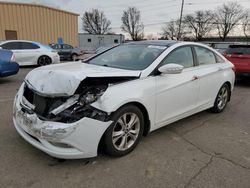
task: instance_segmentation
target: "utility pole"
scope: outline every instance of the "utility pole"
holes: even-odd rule
[[[181,36],[180,37],[181,33],[182,22],[183,8],[184,4],[184,0],[182,0],[181,9],[180,17],[179,21],[180,21],[179,25],[178,36],[177,40],[179,40]]]

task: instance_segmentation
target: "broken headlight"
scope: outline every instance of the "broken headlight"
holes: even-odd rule
[[[89,93],[87,93],[79,98],[79,103],[84,106],[85,105],[90,104],[96,101],[103,93],[99,94],[96,94],[88,92]]]
[[[108,119],[108,115],[107,113],[97,109],[96,109],[89,105],[98,100],[98,98],[102,96],[106,89],[106,86],[105,88],[101,87],[90,87],[92,88],[87,87],[89,88],[84,88],[84,90],[80,93],[82,94],[76,94],[70,98],[64,103],[55,109],[51,111],[54,120],[67,123],[71,123],[79,120],[83,118],[83,117],[87,117],[98,120],[103,121],[107,121]]]

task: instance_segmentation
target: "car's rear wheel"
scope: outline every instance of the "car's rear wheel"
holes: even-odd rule
[[[71,56],[71,60],[74,61],[78,60],[78,55],[76,54],[72,54]]]
[[[106,154],[113,156],[121,156],[125,155],[129,153],[135,148],[142,136],[143,131],[144,127],[144,120],[143,115],[139,108],[133,105],[128,105],[121,108],[117,111],[116,111],[112,117],[113,122],[110,127],[109,127],[105,133],[103,141],[104,141],[104,149]]]
[[[214,105],[212,109],[213,112],[217,113],[222,112],[225,108],[228,102],[230,95],[230,90],[228,85],[226,84],[224,84],[220,89],[215,100]]]
[[[47,56],[43,55],[44,56],[39,57],[37,64],[40,66],[43,66],[51,64],[52,62],[51,58]]]

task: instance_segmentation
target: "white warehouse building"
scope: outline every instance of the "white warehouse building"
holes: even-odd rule
[[[124,35],[120,34],[108,34],[100,35],[84,33],[80,33],[78,34],[79,40],[79,47],[85,51],[88,52],[92,52],[96,50],[98,48],[104,46],[111,46],[117,44],[123,43],[125,38]]]

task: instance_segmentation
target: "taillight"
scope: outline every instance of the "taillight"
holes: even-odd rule
[[[16,59],[15,60],[15,56],[16,55],[12,54],[11,60],[13,63]]]

